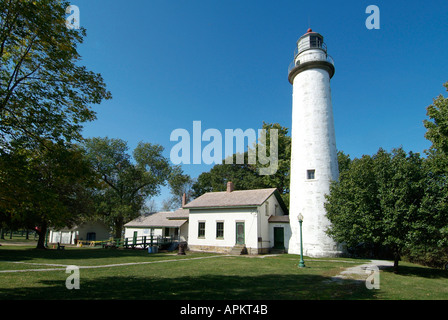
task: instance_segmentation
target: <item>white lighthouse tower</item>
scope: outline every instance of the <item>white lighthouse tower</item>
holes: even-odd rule
[[[330,181],[338,179],[338,167],[334,123],[331,98],[330,80],[335,72],[333,60],[327,53],[327,49],[322,35],[310,29],[298,40],[293,62],[290,67],[288,78],[293,87],[292,127],[291,134],[292,138],[291,161],[290,204],[290,222],[292,234],[289,245],[288,253],[300,254],[300,231],[298,218],[301,214],[303,218],[302,228],[303,254],[307,256],[318,257],[329,257],[338,255],[340,252],[336,243],[325,232],[330,223],[327,218],[324,206],[325,194],[329,193]]]

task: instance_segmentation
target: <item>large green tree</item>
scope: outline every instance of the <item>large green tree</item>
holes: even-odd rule
[[[44,141],[34,149],[22,148],[15,148],[11,152],[3,154],[0,158],[0,219],[7,221],[9,225],[14,225],[36,230],[39,236],[37,247],[44,248],[44,241],[46,233],[49,227],[60,228],[66,226],[72,226],[88,216],[92,209],[91,193],[95,186],[92,178],[94,174],[81,149],[75,145],[68,146],[62,143],[56,144],[49,141]],[[13,147],[15,142],[11,142]]]
[[[29,142],[40,142],[44,140],[63,141],[80,140],[81,134],[82,122],[95,120],[95,113],[91,106],[111,97],[100,74],[96,74],[79,64],[81,58],[77,50],[78,45],[82,43],[86,33],[85,29],[68,29],[66,25],[66,9],[69,5],[68,1],[52,0],[0,0],[0,145],[3,149],[8,147],[10,141],[21,137]]]
[[[426,263],[433,266],[439,266],[448,262],[448,150],[448,99],[440,94],[427,109],[427,113],[428,119],[424,120],[424,125],[427,130],[425,136],[431,143],[431,147],[426,151],[427,155],[425,162],[425,172],[426,176],[425,185],[425,193],[419,213],[421,218],[428,221],[415,230],[414,238],[419,240],[412,250],[409,250],[409,254],[414,260]],[[448,81],[443,85],[448,92]]]
[[[332,182],[325,206],[331,225],[328,232],[337,242],[353,247],[361,243],[369,243],[375,245],[386,246],[391,249],[394,255],[394,269],[398,271],[398,264],[404,249],[416,242],[413,235],[417,227],[422,226],[426,220],[420,217],[419,212],[424,194],[424,179],[423,160],[418,153],[407,153],[400,147],[389,153],[381,149],[373,156],[367,156],[351,161],[347,169],[341,172],[339,181]]]
[[[164,149],[161,145],[140,142],[133,151],[132,156],[128,153],[128,147],[126,142],[120,139],[113,139],[107,138],[87,138],[84,144],[88,159],[96,172],[99,182],[103,186],[96,191],[95,200],[97,211],[113,229],[117,239],[122,236],[123,225],[139,215],[149,197],[159,194],[161,185],[165,185],[171,171],[169,161],[162,155]]]
[[[236,190],[258,189],[265,187],[261,178],[258,174],[255,166],[247,163],[247,152],[244,154],[245,160],[243,164],[236,164],[236,154],[233,155],[234,162],[227,164],[223,163],[214,165],[210,171],[200,174],[193,186],[193,197],[197,197],[207,192],[212,192],[225,191],[228,180],[233,182]]]
[[[413,153],[406,154],[401,148],[389,153],[381,149],[377,154],[352,160],[341,154],[339,158],[340,172],[340,179],[332,184],[326,203],[327,215],[332,223],[329,233],[338,241],[352,248],[362,243],[371,245],[377,248],[386,246],[393,250],[395,258],[395,268],[398,269],[398,261],[403,253],[413,260],[435,266],[439,266],[448,261],[448,188],[448,99],[439,95],[427,109],[428,119],[423,122],[427,130],[425,137],[433,144],[426,152],[427,158],[421,158],[419,154]],[[448,89],[448,82],[443,85]]]
[[[84,184],[89,180],[80,168],[82,162],[80,153],[71,143],[82,140],[81,129],[84,122],[94,120],[96,116],[91,106],[111,97],[100,74],[90,71],[80,63],[81,59],[77,49],[86,35],[86,29],[68,29],[66,25],[66,8],[71,4],[67,1],[55,0],[0,0],[0,163],[2,176],[0,180],[0,215],[11,224],[20,222],[22,226],[33,227],[38,226],[41,233],[45,232],[48,226],[60,226],[70,224],[72,220],[68,214],[86,211],[75,207],[84,203],[81,199],[81,193],[86,191]],[[70,167],[60,169],[70,165],[81,170],[73,171]],[[41,237],[38,246],[42,246]],[[66,181],[73,181],[72,185]]]
[[[276,155],[277,158],[275,171],[274,173],[260,176],[263,185],[268,188],[277,188],[279,191],[285,204],[289,208],[290,171],[291,163],[291,138],[289,135],[289,129],[277,123],[269,123],[263,122],[262,129],[266,130],[266,137],[259,139],[258,143],[256,146],[257,150],[261,147],[270,152],[270,146],[274,144],[277,146]],[[264,164],[260,162],[260,157],[257,157],[257,163],[256,165],[259,173],[259,169],[268,166],[272,166],[272,163]],[[273,143],[272,139],[275,136],[277,140]],[[273,130],[276,130],[276,135],[273,134]]]
[[[425,137],[432,143],[431,148],[433,150],[448,156],[448,98],[446,98],[442,95],[440,95],[433,100],[433,104],[427,107],[427,115],[429,119],[424,120],[424,125],[427,130]],[[448,92],[448,81],[444,85],[444,86]]]
[[[207,192],[226,191],[226,182],[233,181],[236,190],[244,190],[266,188],[277,188],[281,194],[286,205],[289,206],[289,178],[291,146],[291,139],[288,135],[288,129],[277,123],[263,123],[262,128],[266,130],[266,137],[263,139],[259,139],[258,143],[253,147],[257,156],[257,160],[255,164],[249,163],[249,153],[247,150],[243,155],[244,162],[240,164],[237,163],[237,157],[242,155],[234,154],[232,156],[233,161],[228,161],[226,165],[224,159],[222,164],[216,164],[209,172],[205,172],[200,175],[192,187],[192,196],[197,197]],[[265,149],[267,158],[271,156],[270,152],[271,138],[271,130],[277,130],[276,152],[277,160],[272,174],[260,175],[260,168],[266,168],[273,163],[264,164],[259,161],[258,152],[260,147]]]

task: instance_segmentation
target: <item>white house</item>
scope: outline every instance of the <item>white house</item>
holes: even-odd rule
[[[268,253],[274,248],[288,250],[288,245],[291,232],[289,225],[288,211],[277,188],[234,191],[233,183],[228,181],[227,190],[223,192],[214,192],[206,193],[182,207],[189,210],[188,237],[188,246],[191,251],[206,251],[228,253],[237,253],[246,252],[250,254]]]
[[[125,239],[132,239],[145,236],[149,239],[152,235],[154,238],[159,237],[169,237],[172,239],[180,241],[188,241],[188,210],[181,208],[173,212],[158,212],[145,214],[125,224]]]
[[[63,244],[75,244],[80,241],[86,242],[95,241],[108,240],[110,236],[109,228],[101,221],[92,221],[80,224],[72,228],[52,229],[50,230],[49,235],[48,242],[54,244],[58,243]]]

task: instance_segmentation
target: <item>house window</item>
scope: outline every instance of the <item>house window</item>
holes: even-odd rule
[[[96,233],[94,232],[88,232],[86,238],[87,241],[95,241],[96,239]]]
[[[314,169],[312,170],[307,170],[307,178],[308,180],[312,180],[315,179],[315,171]]]
[[[265,206],[265,215],[268,216],[269,216],[269,203],[270,202],[266,201]]]
[[[205,222],[199,222],[198,225],[198,237],[201,238],[205,238]]]
[[[216,227],[216,238],[223,239],[224,237],[224,222],[217,222]]]

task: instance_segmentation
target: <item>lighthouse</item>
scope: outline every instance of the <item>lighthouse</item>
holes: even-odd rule
[[[319,257],[327,257],[338,256],[341,252],[337,244],[326,234],[326,230],[330,224],[324,206],[326,193],[328,194],[331,181],[338,179],[338,166],[335,134],[331,95],[330,80],[335,72],[334,62],[327,52],[327,48],[322,35],[309,29],[307,33],[299,38],[292,62],[288,72],[288,79],[293,87],[292,101],[291,156],[290,199],[290,223],[292,235],[289,244],[289,253],[300,254],[300,232],[302,232],[303,252],[304,256]],[[299,216],[303,217],[302,227],[300,230]]]

